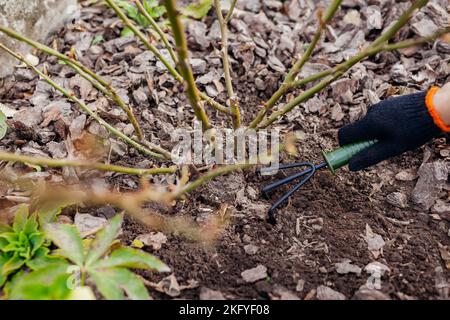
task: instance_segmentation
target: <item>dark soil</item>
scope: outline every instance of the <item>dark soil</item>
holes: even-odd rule
[[[335,264],[347,259],[362,269],[375,260],[389,267],[390,271],[382,277],[380,291],[391,299],[440,299],[446,296],[435,287],[439,278],[450,278],[450,273],[441,257],[438,245],[450,246],[449,221],[432,215],[428,211],[417,209],[410,200],[406,208],[400,209],[386,202],[386,195],[399,191],[410,196],[416,182],[395,180],[395,174],[408,169],[418,170],[424,154],[422,149],[387,161],[362,172],[354,173],[345,168],[334,175],[325,170],[318,172],[315,177],[291,198],[288,204],[276,213],[278,224],[273,226],[266,221],[266,210],[287,188],[272,195],[269,201],[260,199],[258,190],[264,185],[287,174],[283,171],[272,177],[260,177],[254,169],[220,177],[192,193],[186,201],[178,202],[172,209],[152,204],[159,214],[189,216],[200,223],[209,215],[215,214],[225,203],[233,219],[214,244],[199,244],[178,236],[167,234],[168,240],[159,251],[152,251],[171,267],[180,286],[197,280],[198,285],[182,291],[177,298],[198,299],[200,293],[208,289],[220,291],[226,299],[274,299],[292,297],[315,299],[315,289],[322,285],[329,287],[351,299],[370,276],[367,272],[342,274],[337,273]],[[336,146],[336,132],[339,127],[360,117],[371,103],[364,92],[371,83],[379,98],[383,99],[395,94],[423,88],[427,84],[409,82],[411,71],[402,79],[393,80],[392,66],[405,57],[398,53],[378,56],[367,62],[361,76],[351,73],[356,82],[353,92],[355,102],[341,101],[334,90],[326,90],[319,95],[320,109],[313,111],[302,105],[291,121],[284,120],[276,124],[284,133],[296,130],[304,132],[305,136],[298,144],[298,156],[283,155],[282,163],[303,160],[321,162],[321,150],[330,150]],[[260,102],[269,97],[282,77],[282,73],[266,67],[267,60],[257,57],[249,63],[252,68],[244,68],[246,56],[235,54],[234,59],[235,85],[241,98],[244,119],[247,123],[260,108]],[[93,7],[83,8],[81,20],[69,25],[55,36],[59,49],[63,52],[80,43],[79,30],[92,34],[102,34],[106,41],[116,39],[119,29],[109,27],[116,21],[110,11]],[[147,135],[168,148],[171,144],[168,134],[172,127],[185,126],[192,115],[187,106],[179,113],[173,103],[170,107],[177,115],[172,116],[158,109],[155,101],[149,98],[148,105],[135,105]],[[124,55],[122,48],[95,58],[88,54],[79,59],[112,77],[126,82],[128,67],[135,56],[143,50],[133,41],[129,53]],[[0,101],[21,108],[26,108],[38,80],[15,80],[12,76],[0,89]],[[168,105],[169,100],[186,105],[185,99],[176,85],[163,74],[153,74],[154,90],[168,92],[161,104]],[[367,225],[386,242],[382,254],[376,259],[370,251],[364,238]],[[258,32],[271,46],[277,45],[280,32],[267,29],[264,23],[253,25],[238,15],[236,19],[243,19],[254,33]],[[124,226],[123,241],[128,245],[139,235],[150,231],[128,217]],[[261,264],[267,267],[268,277],[255,283],[246,283],[240,273]],[[138,188],[139,178],[111,175],[106,178],[112,186],[127,190]],[[140,165],[146,158],[129,149],[126,155],[112,157],[116,164]],[[417,64],[433,55],[444,61],[449,55],[437,52],[430,45],[423,56],[418,52],[410,58]],[[216,43],[200,49],[194,38],[189,40],[194,57],[207,57]],[[431,150],[432,159],[441,159],[440,150],[447,148],[444,140],[438,140],[425,147]],[[148,85],[143,79],[123,84],[132,102],[132,92]],[[17,150],[19,133],[11,132],[2,144],[10,150]],[[254,83],[259,74],[257,68],[263,69],[267,88],[257,91]],[[294,53],[272,49],[288,68]],[[212,111],[208,111],[213,122],[228,125],[226,119]],[[319,51],[314,61],[331,65],[325,52]],[[165,276],[144,272],[145,277],[155,284]],[[252,255],[245,253],[244,245],[257,245],[258,251]],[[313,23],[299,39],[305,41],[314,33]],[[333,26],[336,32],[347,32],[351,28],[338,23]],[[440,84],[445,82],[447,75],[439,73],[433,83]],[[167,299],[172,297],[154,290],[153,296],[159,299]],[[352,7],[345,7],[335,20],[340,21]],[[366,31],[367,40],[373,39],[379,31]],[[54,74],[59,74],[60,69],[50,58],[47,63],[55,68]],[[447,188],[439,198],[447,202],[450,194]],[[126,70],[116,73],[108,71],[115,65]],[[241,39],[233,35],[231,42],[236,47]],[[213,23],[213,16],[204,18],[208,27]],[[296,290],[299,280],[304,280],[304,289]],[[217,98],[222,103],[226,95],[223,91]],[[339,100],[341,110],[331,111]],[[383,8],[383,17],[389,16],[387,6]],[[38,149],[46,150],[45,143],[39,143]],[[276,13],[286,18],[286,9]],[[410,29],[401,36],[415,35]],[[83,209],[92,214],[98,214],[97,210]],[[274,19],[269,13],[271,9],[263,7],[265,13]],[[243,10],[257,20],[255,13]],[[151,159],[146,165],[159,164]],[[326,41],[332,42],[332,35],[327,35]],[[64,137],[56,136],[56,141],[62,141]],[[364,10],[356,4],[354,9]],[[306,21],[312,17],[300,17]],[[234,26],[230,33],[237,32]],[[57,169],[52,174],[61,174]]]

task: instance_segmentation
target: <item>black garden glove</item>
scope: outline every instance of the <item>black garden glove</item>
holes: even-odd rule
[[[416,149],[446,131],[441,120],[435,111],[432,102],[432,98],[438,89],[434,87],[427,92],[423,92],[401,96],[383,101],[371,107],[365,117],[355,123],[347,125],[339,130],[338,134],[339,144],[342,146],[361,141],[377,139],[378,143],[354,156],[349,163],[349,167],[351,171],[357,171],[368,167],[387,159],[401,154],[407,151]]]

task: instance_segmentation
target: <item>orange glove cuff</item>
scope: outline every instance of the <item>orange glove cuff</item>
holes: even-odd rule
[[[426,98],[426,105],[429,112],[435,124],[443,131],[447,133],[450,132],[450,126],[446,125],[436,110],[433,100],[434,96],[439,89],[438,87],[432,87],[428,92]]]

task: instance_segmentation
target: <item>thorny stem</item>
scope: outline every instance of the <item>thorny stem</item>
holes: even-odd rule
[[[15,58],[25,64],[34,71],[40,76],[50,85],[60,92],[69,99],[76,103],[88,114],[93,118],[100,124],[106,128],[110,133],[115,135],[129,144],[134,147],[141,152],[147,155],[160,159],[164,159],[163,155],[153,152],[127,136],[112,126],[104,120],[94,112],[85,104],[73,94],[70,93],[53,81],[46,75],[38,69],[32,65],[29,61],[19,54],[13,51],[0,43],[0,48],[2,49]]]
[[[232,117],[233,127],[236,131],[240,127],[241,121],[239,106],[237,97],[235,95],[232,82],[231,71],[231,66],[229,61],[228,52],[228,35],[227,20],[225,20],[222,14],[221,4],[220,0],[214,0],[216,10],[216,14],[219,22],[221,34],[222,42],[222,50],[221,50],[223,66],[225,82],[228,96],[230,104],[230,109]]]
[[[63,159],[55,159],[40,157],[34,157],[5,152],[0,152],[0,161],[17,162],[34,165],[56,168],[67,167],[74,167],[94,169],[101,171],[108,171],[122,173],[124,174],[137,175],[170,174],[175,173],[178,167],[174,166],[167,168],[159,168],[149,169],[135,168],[115,165],[102,163],[97,163],[87,160],[88,161]]]
[[[182,84],[184,84],[184,79],[182,75],[174,68],[160,52],[155,46],[153,46],[147,38],[133,23],[117,5],[111,0],[105,0],[107,3],[115,12],[125,25],[130,28],[135,35],[139,38],[146,48],[148,48],[165,66],[169,72],[176,80]],[[215,101],[204,93],[202,92],[198,92],[201,99],[205,101],[214,108],[224,113],[229,114],[229,111],[226,107]]]
[[[160,27],[147,11],[144,7],[140,0],[133,0],[141,13],[147,20],[153,28],[158,34],[163,42],[171,57],[174,62],[177,63],[177,58],[172,46],[169,42],[168,39]]]
[[[230,6],[230,8],[225,18],[225,22],[228,23],[231,19],[234,9],[237,3],[237,0],[233,0]]]
[[[202,106],[191,67],[189,63],[189,58],[186,38],[184,30],[184,27],[181,22],[176,7],[176,0],[165,0],[164,4],[166,8],[169,21],[170,21],[176,45],[176,50],[178,54],[178,62],[179,68],[185,83],[187,96],[198,120],[201,121],[203,130],[206,130],[210,128],[209,121],[205,111]]]
[[[268,126],[295,107],[309,99],[342,76],[347,71],[356,64],[365,58],[386,50],[394,50],[398,48],[405,48],[406,43],[407,44],[415,45],[435,39],[443,34],[439,32],[433,35],[433,36],[401,43],[400,47],[393,45],[385,45],[410,19],[415,12],[427,4],[428,0],[420,0],[412,4],[410,8],[404,12],[393,26],[378,38],[367,48],[345,62],[331,69],[320,72],[319,76],[315,75],[316,79],[310,80],[313,81],[329,75],[329,78],[325,79],[310,89],[306,91],[288,103],[279,110],[271,114],[259,127],[264,128]],[[294,82],[294,85],[301,84],[305,84],[305,80]]]
[[[59,59],[59,60],[64,62],[73,69],[85,79],[91,83],[95,88],[111,99],[126,113],[136,132],[138,139],[142,139],[143,137],[142,131],[134,114],[131,108],[127,106],[117,93],[115,89],[105,80],[94,72],[77,61],[51,48],[17,33],[11,29],[1,26],[0,27],[0,31],[4,33],[10,37],[22,42],[26,43],[40,51],[44,52]]]

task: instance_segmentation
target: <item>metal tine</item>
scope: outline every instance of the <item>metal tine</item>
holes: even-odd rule
[[[301,173],[305,174],[310,173],[291,189],[287,192],[272,205],[268,212],[268,219],[271,224],[276,224],[276,220],[274,217],[274,213],[276,209],[280,206],[294,193],[300,189],[305,183],[311,179],[311,178],[315,173],[317,169],[317,167],[313,164],[309,163],[310,169],[306,170]]]
[[[303,163],[299,163],[283,164],[279,165],[277,169],[275,170],[280,170],[294,168],[303,166],[307,166],[311,163],[307,162],[301,162]],[[266,174],[270,174],[274,171],[276,171],[272,168],[262,168],[258,171],[263,175]]]
[[[270,192],[275,189],[276,189],[281,186],[289,183],[311,172],[311,170],[315,169],[315,165],[311,163],[302,163],[301,166],[306,166],[310,167],[310,168],[295,174],[279,180],[272,183],[268,185],[261,189],[262,194],[265,196]],[[287,164],[285,168],[279,168],[282,169],[286,169],[290,168],[299,167],[300,165],[290,167],[289,168]]]

